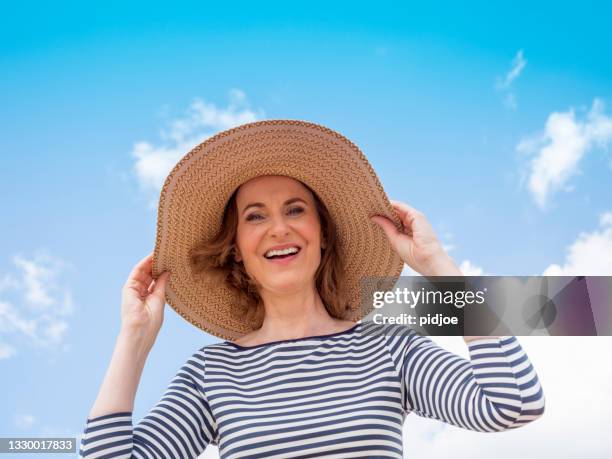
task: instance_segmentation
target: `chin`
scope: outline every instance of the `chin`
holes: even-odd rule
[[[265,283],[262,283],[266,289],[276,292],[283,292],[299,290],[301,288],[307,285],[312,285],[313,281],[312,275],[307,278],[303,276],[289,275],[278,275],[271,279],[267,279]]]

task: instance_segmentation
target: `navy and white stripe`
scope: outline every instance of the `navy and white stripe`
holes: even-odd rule
[[[544,396],[537,376],[528,358],[515,337],[487,338],[468,343],[471,362],[442,349],[429,339],[403,326],[381,326],[365,321],[341,333],[281,341],[248,347],[225,342],[204,347],[195,353],[180,370],[161,399],[149,413],[133,428],[131,412],[116,413],[87,420],[80,451],[82,457],[190,458],[199,455],[210,442],[218,444],[221,458],[402,458],[402,423],[409,412],[476,431],[490,432],[516,428],[539,417],[544,412]]]
[[[419,415],[443,421],[467,429],[484,432],[500,431],[518,427],[535,419],[544,413],[544,395],[535,370],[515,337],[485,338],[472,342],[468,345],[471,362],[441,348],[428,338],[400,326],[386,327],[387,344],[402,381],[402,406],[408,412],[413,411]]]

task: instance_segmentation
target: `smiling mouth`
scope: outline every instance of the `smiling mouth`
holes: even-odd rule
[[[288,247],[284,249],[274,249],[270,250],[264,254],[264,258],[271,259],[284,258],[293,255],[295,255],[301,251],[301,248],[298,246],[294,246],[292,247]]]
[[[299,252],[294,252],[296,253],[292,253],[283,255],[278,255],[270,257],[265,257],[270,260],[279,259],[284,259],[292,257],[297,255],[298,253]]]
[[[301,251],[301,248],[297,247],[297,251],[290,251],[286,249],[281,251],[274,251],[272,255],[268,256],[264,255],[267,260],[273,262],[278,262],[282,260],[289,260],[296,257]]]

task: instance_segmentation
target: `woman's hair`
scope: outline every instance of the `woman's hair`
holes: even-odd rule
[[[258,292],[259,283],[248,275],[242,262],[235,261],[238,214],[236,199],[237,189],[232,195],[225,207],[222,227],[216,236],[195,246],[189,253],[189,263],[194,275],[205,282],[215,283],[224,282],[238,294],[239,301],[237,314],[245,318],[253,330],[260,328],[263,322],[265,312],[262,300]],[[326,247],[322,251],[320,264],[315,274],[315,286],[330,316],[343,320],[349,307],[345,289],[344,266],[339,254],[336,226],[325,205],[311,188],[301,182],[299,182],[311,192],[314,199]]]

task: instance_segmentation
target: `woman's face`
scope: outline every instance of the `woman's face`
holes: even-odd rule
[[[284,176],[261,176],[244,183],[239,189],[236,198],[238,221],[236,243],[238,250],[237,261],[243,261],[247,273],[261,284],[262,288],[272,292],[283,293],[298,291],[313,285],[315,274],[321,260],[322,237],[320,223],[314,199],[310,191],[298,181]],[[283,259],[283,253],[271,252],[272,249],[289,249],[298,253],[289,253]]]

